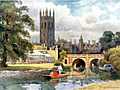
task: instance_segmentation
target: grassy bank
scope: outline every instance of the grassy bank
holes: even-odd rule
[[[97,84],[93,84],[87,87],[79,89],[77,90],[120,90],[120,80],[113,80],[115,81],[111,81],[103,83]]]
[[[11,70],[16,71],[17,70],[21,71],[32,70],[45,70],[50,69],[54,67],[54,63],[45,63],[43,64],[8,64],[8,67],[2,68],[0,68],[0,70]],[[66,71],[70,71],[70,66],[64,66],[64,70]]]
[[[35,70],[46,69],[50,69],[55,65],[52,63],[47,63],[43,64],[8,64],[8,67],[4,68],[1,68],[1,70],[18,70],[22,71],[29,70]]]

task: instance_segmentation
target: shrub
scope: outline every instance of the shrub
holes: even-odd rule
[[[111,77],[110,73],[102,71],[100,71],[99,74],[99,78],[103,80],[107,80],[111,79]]]
[[[61,65],[63,69],[64,67],[64,66],[61,62],[58,62],[54,63],[54,66],[60,66]]]
[[[116,70],[120,71],[120,48],[110,48],[112,49],[108,50],[109,51],[105,53],[105,57],[103,61],[101,62],[104,63],[108,62],[112,64]],[[105,61],[104,62],[104,60],[105,60]]]

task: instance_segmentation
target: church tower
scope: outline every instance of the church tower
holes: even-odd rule
[[[84,48],[84,43],[82,35],[81,34],[79,41],[79,46],[80,52],[82,52]]]
[[[40,44],[44,44],[48,47],[50,47],[54,46],[55,42],[55,16],[54,11],[50,12],[52,11],[47,9],[46,10],[40,11]]]

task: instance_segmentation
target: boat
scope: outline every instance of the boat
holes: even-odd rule
[[[69,75],[65,74],[61,74],[55,75],[49,74],[51,75],[44,75],[44,77],[51,78],[52,79],[56,79],[63,78]]]
[[[54,67],[52,72],[48,75],[45,75],[43,76],[49,79],[51,78],[52,79],[56,79],[63,78],[67,76],[67,74],[65,74],[59,73],[58,68],[56,67]]]

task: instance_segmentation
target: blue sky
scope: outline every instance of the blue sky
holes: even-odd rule
[[[52,2],[56,4],[57,5],[67,5],[67,7],[71,9],[71,13],[74,15],[79,15],[79,13],[78,9],[80,9],[80,5],[79,1],[81,0],[45,0],[48,2]]]
[[[57,5],[67,5],[67,6],[70,10],[72,15],[82,16],[83,15],[88,14],[86,13],[92,11],[92,6],[94,6],[98,8],[103,12],[101,16],[98,18],[101,20],[105,19],[103,20],[111,19],[112,15],[114,18],[115,16],[117,20],[118,19],[120,18],[120,7],[116,7],[117,4],[120,3],[120,0],[45,0],[48,2],[52,2],[56,4]],[[111,10],[112,9],[114,10]]]
[[[32,16],[35,21],[36,27],[36,32],[31,32],[33,42],[34,41],[39,41],[39,21],[40,23],[39,16],[39,11],[41,10],[45,10],[46,8],[50,9],[55,10],[55,22],[56,41],[58,37],[69,40],[79,39],[81,34],[82,34],[85,40],[86,41],[90,39],[91,40],[99,40],[99,39],[104,31],[114,31],[112,32],[120,31],[120,0],[23,0],[23,5],[24,5],[28,6],[29,10],[29,14]]]

